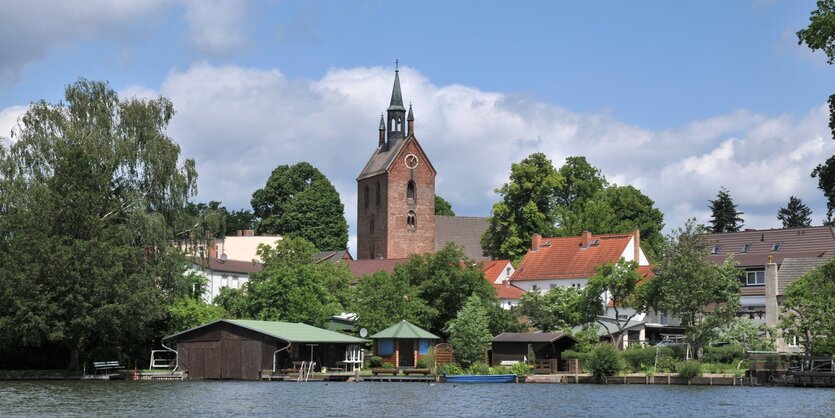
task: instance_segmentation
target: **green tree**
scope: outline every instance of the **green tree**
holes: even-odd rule
[[[450,203],[440,196],[436,195],[435,198],[435,215],[448,216],[455,216],[455,214]]]
[[[450,320],[445,329],[449,334],[449,340],[453,347],[455,357],[464,368],[468,367],[474,363],[483,361],[492,338],[488,326],[489,317],[482,301],[477,295],[471,295],[454,319]]]
[[[449,244],[434,254],[412,255],[409,262],[396,266],[392,277],[397,281],[406,282],[418,289],[418,296],[434,309],[436,313],[429,319],[429,330],[439,335],[445,333],[444,329],[447,323],[454,318],[471,295],[477,295],[483,301],[497,301],[495,291],[491,284],[485,279],[479,264],[473,262],[465,257],[461,248],[453,244]]]
[[[720,334],[719,341],[732,344],[737,344],[745,348],[746,351],[775,351],[775,331],[764,324],[755,325],[750,319],[737,317],[732,320],[721,329]]]
[[[0,343],[13,341],[24,346],[62,345],[70,352],[69,367],[77,370],[89,351],[107,346],[126,353],[159,336],[154,326],[164,320],[165,306],[190,292],[184,273],[187,263],[170,244],[177,234],[190,234],[191,226],[183,228],[185,202],[194,192],[196,173],[193,160],[181,160],[179,146],[164,133],[175,109],[166,98],[121,100],[107,84],[82,79],[66,88],[64,103],[52,104],[42,101],[31,104],[13,135],[15,140],[10,146],[0,146],[0,293],[4,301],[0,306]]]
[[[556,214],[561,236],[572,236],[580,234],[587,227],[583,225],[582,213],[587,203],[609,186],[607,181],[601,170],[587,162],[586,158],[582,156],[566,157],[566,163],[557,171],[563,179],[562,184],[557,188],[556,205]]]
[[[661,261],[657,267],[657,275],[645,285],[650,306],[659,311],[681,318],[686,337],[697,354],[706,342],[714,340],[717,336],[717,331],[734,319],[739,306],[741,271],[734,266],[732,257],[727,258],[722,265],[715,265],[707,259],[710,248],[705,230],[695,224],[695,219],[687,220],[684,227],[676,230],[668,237]]]
[[[324,327],[330,317],[341,312],[347,301],[348,285],[353,276],[345,265],[339,265],[329,262],[317,263],[313,256],[316,252],[315,247],[303,238],[295,237],[285,237],[273,247],[262,245],[257,252],[265,264],[262,272],[254,273],[244,287],[244,296],[245,316],[252,319],[300,322],[316,326]],[[232,301],[222,300],[221,306],[228,304],[233,307],[240,302],[234,300],[235,294],[230,294],[225,297]]]
[[[238,210],[227,211],[225,224],[226,224],[225,236],[234,236],[238,230],[250,230],[255,228],[255,216],[252,211],[243,209]]]
[[[596,267],[596,274],[590,278],[588,284],[583,290],[583,306],[588,320],[596,321],[609,330],[609,338],[617,348],[621,346],[624,331],[635,316],[648,310],[652,295],[648,294],[651,290],[650,286],[641,285],[642,276],[637,272],[638,263],[634,261],[627,261],[622,258],[617,263],[606,263]],[[617,330],[618,336],[614,336],[615,331],[608,327],[600,316],[605,315],[606,309],[603,303],[609,304],[610,301],[614,314],[611,319]],[[605,295],[604,300],[601,302],[601,295]]]
[[[167,325],[164,335],[169,335],[209,323],[225,317],[226,313],[222,307],[205,303],[201,298],[184,297],[175,301],[167,307]]]
[[[566,331],[585,322],[585,318],[581,310],[583,294],[579,289],[562,286],[558,286],[544,293],[536,292],[527,292],[522,296],[519,307],[519,312],[528,317],[531,325],[544,332],[549,332],[561,330]]]
[[[737,205],[734,204],[729,192],[726,188],[721,187],[715,200],[710,200],[710,208],[712,212],[712,216],[710,223],[712,226],[712,232],[716,233],[729,232],[738,232],[743,226],[743,219],[739,216],[745,213],[737,211]]]
[[[811,12],[809,26],[797,32],[799,46],[805,43],[812,51],[821,50],[827,55],[829,64],[835,63],[835,0],[818,0],[816,9]],[[814,178],[818,178],[818,186],[827,198],[827,217],[824,224],[832,225],[832,216],[835,211],[835,156],[831,156],[824,164],[818,165],[810,175]],[[835,139],[835,94],[831,94],[828,99],[830,116],[829,125],[833,139]]]
[[[530,245],[533,234],[553,235],[556,218],[554,211],[558,189],[562,184],[562,178],[543,153],[534,153],[517,163],[511,165],[510,181],[495,191],[501,195],[502,201],[493,206],[491,215],[488,220],[489,225],[481,239],[481,243],[484,255],[497,259],[512,259],[517,260],[525,254]]]
[[[787,207],[779,209],[777,216],[778,220],[782,221],[783,228],[796,228],[809,227],[811,224],[811,220],[810,216],[812,212],[800,199],[794,196],[791,196],[787,205]]]
[[[785,338],[796,337],[799,343],[804,346],[806,354],[830,355],[834,354],[831,349],[835,346],[835,293],[835,261],[831,261],[819,268],[805,274],[795,282],[789,285],[784,293],[780,326]]]
[[[281,164],[273,171],[264,188],[254,191],[251,202],[254,214],[258,219],[256,230],[257,234],[278,234],[289,237],[301,237],[312,243],[320,251],[344,250],[347,246],[348,236],[348,226],[344,216],[344,207],[336,190],[327,178],[317,169],[305,161],[290,166]]]
[[[565,164],[558,171],[565,181],[558,189],[557,203],[555,210],[558,225],[556,236],[576,236],[587,230],[597,234],[618,233],[628,233],[637,229],[641,231],[642,247],[649,259],[653,261],[663,245],[664,238],[661,232],[664,226],[662,212],[654,207],[654,201],[632,186],[624,186],[610,185],[600,170],[588,163],[584,157],[568,157]]]
[[[348,310],[357,315],[357,327],[366,328],[371,335],[392,325],[400,319],[404,319],[421,327],[425,328],[431,326],[430,319],[438,313],[421,298],[417,287],[404,280],[400,280],[385,272],[378,272],[372,275],[361,278],[356,286],[351,289]]]

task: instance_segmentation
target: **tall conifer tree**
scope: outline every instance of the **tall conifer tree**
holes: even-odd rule
[[[710,208],[712,212],[712,218],[710,221],[712,232],[716,233],[727,232],[738,232],[744,226],[743,219],[739,216],[745,214],[737,210],[737,205],[734,204],[729,192],[725,187],[721,187],[715,200],[710,200]]]
[[[782,223],[784,228],[794,228],[809,227],[811,224],[811,220],[810,216],[812,212],[800,199],[794,196],[791,196],[786,207],[779,209],[777,217]]]

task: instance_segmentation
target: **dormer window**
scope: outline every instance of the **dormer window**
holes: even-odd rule
[[[780,251],[781,248],[783,243],[782,242],[778,242],[773,244],[771,251]]]
[[[744,253],[748,253],[750,249],[751,245],[749,244],[744,244],[741,252]]]
[[[721,247],[718,245],[714,245],[711,250],[711,254],[718,254],[720,250]]]

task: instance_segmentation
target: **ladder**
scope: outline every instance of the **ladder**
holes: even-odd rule
[[[315,367],[316,362],[309,362],[303,361],[300,367],[297,382],[307,382]]]

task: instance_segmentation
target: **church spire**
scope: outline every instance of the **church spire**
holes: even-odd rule
[[[385,131],[386,127],[385,124],[385,120],[383,115],[381,112],[381,115],[379,127],[379,139],[378,148],[380,148],[384,145],[385,139]]]
[[[387,110],[388,128],[388,144],[398,139],[403,139],[405,136],[405,117],[406,110],[403,104],[400,84],[398,62],[396,63],[395,77],[390,104]]]
[[[414,119],[411,101],[410,103],[407,119],[407,126],[408,132],[406,132],[410,135],[414,135]]]

